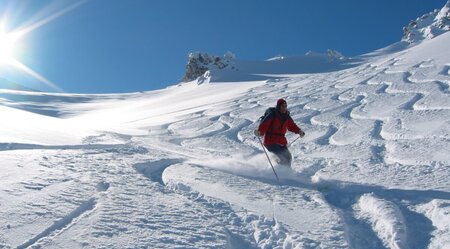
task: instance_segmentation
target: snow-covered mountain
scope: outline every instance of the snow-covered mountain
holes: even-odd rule
[[[63,94],[0,90],[0,248],[450,248],[450,91],[450,31],[432,39],[401,48],[397,45],[355,58],[346,58],[333,52],[333,56],[312,53],[294,58],[275,58],[262,62],[244,62],[234,59],[235,70],[227,67],[204,76],[204,85],[197,79],[159,90],[140,93],[88,95],[84,94]],[[276,179],[259,142],[252,134],[262,113],[282,97],[287,100],[292,117],[306,133],[305,137],[289,145],[294,158],[292,169],[275,166],[280,181]],[[292,142],[296,137],[289,133],[288,140]]]
[[[403,40],[411,43],[415,43],[421,41],[425,39],[431,39],[450,30],[450,1],[440,10],[436,10],[420,17],[410,22],[409,25],[403,28],[404,35]]]
[[[189,53],[188,62],[186,66],[186,70],[185,74],[182,79],[182,81],[186,82],[198,79],[200,77],[204,76],[208,71],[215,70],[221,70],[227,68],[233,70],[237,70],[234,65],[235,55],[230,52],[226,53],[223,57],[211,55],[204,53],[199,52]]]
[[[287,77],[294,74],[317,73],[336,71],[353,67],[362,61],[358,58],[348,58],[344,56],[339,52],[334,50],[328,50],[327,53],[319,53],[311,51],[302,56],[279,56],[263,61],[247,61],[236,59],[233,53],[228,53],[222,57],[210,55],[206,53],[191,53],[189,56],[185,74],[183,81],[191,81],[196,80],[198,84],[213,82],[230,82],[259,81]]]

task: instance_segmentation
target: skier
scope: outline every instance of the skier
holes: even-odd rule
[[[291,117],[289,112],[287,108],[287,102],[283,99],[279,99],[277,103],[275,108],[269,108],[263,117],[257,130],[254,131],[254,134],[259,137],[264,135],[263,143],[267,150],[273,153],[278,157],[280,165],[291,167],[292,156],[287,146],[287,140],[285,136],[287,130],[300,135],[302,138],[305,134],[296,124]]]

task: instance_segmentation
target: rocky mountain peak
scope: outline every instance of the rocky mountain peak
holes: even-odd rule
[[[194,52],[189,54],[187,63],[186,68],[186,72],[182,80],[186,82],[194,80],[203,75],[208,71],[226,68],[232,66],[234,59],[235,61],[235,56],[232,52],[228,52],[223,56],[217,56],[199,52]]]
[[[415,43],[424,40],[429,40],[450,30],[450,0],[449,0],[442,9],[434,11],[417,18],[417,19],[410,22],[407,26],[402,29],[404,34],[402,40],[411,43]]]

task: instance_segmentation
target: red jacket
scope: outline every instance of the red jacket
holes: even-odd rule
[[[264,137],[264,145],[268,145],[277,144],[287,146],[287,140],[285,136],[287,130],[297,134],[302,130],[298,127],[290,116],[289,113],[285,114],[280,113],[277,109],[264,118],[259,125],[258,129]]]

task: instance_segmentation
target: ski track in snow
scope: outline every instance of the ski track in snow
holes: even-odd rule
[[[83,144],[62,146],[19,143],[0,143],[0,152],[5,170],[0,176],[3,183],[0,189],[0,216],[3,220],[0,232],[0,248],[128,248],[168,248],[425,248],[430,244],[436,248],[448,244],[449,227],[439,223],[439,219],[448,219],[448,204],[450,197],[448,158],[450,102],[448,87],[450,80],[448,64],[443,66],[430,59],[406,66],[400,58],[394,58],[326,74],[299,75],[274,80],[252,87],[243,95],[205,109],[186,108],[181,111],[184,119],[148,127],[148,135],[124,135],[112,131],[85,138]],[[306,132],[308,136],[290,146],[294,157],[293,171],[277,168],[282,180],[277,182],[262,153],[259,143],[252,135],[260,115],[280,97],[287,99],[292,116]],[[56,109],[44,113],[46,106],[37,100],[31,109],[28,103],[14,103],[19,108],[42,114],[58,116],[62,113],[77,113]],[[73,100],[61,99],[70,105],[71,101],[88,103],[91,99]],[[132,121],[141,123],[149,117]],[[9,101],[1,105],[12,106]]]

